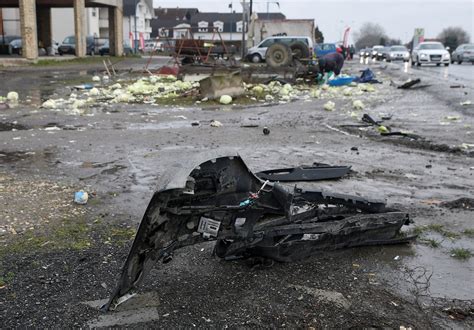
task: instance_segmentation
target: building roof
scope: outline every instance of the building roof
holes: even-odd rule
[[[192,16],[199,12],[200,11],[196,8],[155,8],[154,10],[155,12],[155,16],[159,19],[167,21],[165,20],[183,21],[187,21],[191,20]]]
[[[141,1],[139,0],[123,0],[123,15],[126,16],[134,16],[135,14],[136,5]],[[148,6],[151,12],[153,13],[153,0],[144,0],[144,1]]]
[[[169,29],[174,27],[177,25],[185,23],[189,24],[194,28],[198,27],[199,22],[204,21],[209,23],[208,27],[213,27],[213,22],[220,21],[224,23],[224,27],[223,32],[237,32],[237,28],[236,23],[242,21],[242,13],[199,12],[197,8],[160,8],[155,10],[156,18],[151,21],[152,31],[151,37],[157,37],[159,28],[165,28]],[[257,18],[262,19],[279,20],[286,19],[285,15],[281,13],[257,13]],[[172,36],[170,32],[168,36]]]

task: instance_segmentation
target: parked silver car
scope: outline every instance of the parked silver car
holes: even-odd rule
[[[448,51],[441,42],[423,42],[414,48],[411,56],[412,60],[412,65],[422,66],[420,64],[435,64],[439,66],[443,64],[448,67],[450,63],[450,55]]]
[[[387,62],[396,61],[401,61],[408,62],[410,57],[408,50],[405,46],[399,45],[395,45],[390,47],[388,51],[386,56],[386,60]]]
[[[460,44],[452,54],[451,57],[451,63],[453,63],[457,62],[458,64],[462,64],[462,62],[472,62],[470,63],[474,65],[474,44]]]

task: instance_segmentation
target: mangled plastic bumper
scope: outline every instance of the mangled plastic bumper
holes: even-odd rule
[[[144,276],[151,263],[161,260],[170,261],[173,251],[181,247],[209,240],[216,240],[215,252],[218,257],[225,258],[260,256],[282,261],[292,261],[318,251],[365,245],[408,242],[412,238],[400,237],[400,228],[408,222],[407,214],[388,210],[383,202],[367,200],[361,197],[297,189],[290,190],[279,184],[261,180],[252,173],[237,154],[197,163],[189,168],[182,164],[171,170],[172,176],[164,179],[160,189],[155,193],[147,208],[124,266],[119,282],[108,303],[103,306],[104,310],[113,309],[133,293]]]

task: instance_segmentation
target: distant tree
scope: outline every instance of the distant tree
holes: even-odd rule
[[[455,49],[461,44],[470,42],[470,37],[467,31],[460,27],[448,27],[440,31],[442,32],[438,35],[438,39],[447,47],[450,47],[451,51]]]
[[[365,22],[358,31],[356,31],[354,35],[355,39],[355,44],[357,49],[363,49],[361,48],[371,47],[375,45],[381,44],[381,41],[386,41],[388,38],[384,29],[381,25],[375,23]]]
[[[315,31],[315,42],[318,43],[323,43],[324,41],[324,36],[322,32],[320,31],[318,26],[316,26]]]
[[[390,38],[386,41],[386,46],[398,45],[402,45],[402,41],[400,39]]]

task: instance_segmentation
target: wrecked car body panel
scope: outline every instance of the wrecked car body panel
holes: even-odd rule
[[[289,190],[280,184],[262,180],[252,173],[237,153],[231,156],[219,157],[198,163],[190,169],[182,164],[170,171],[175,175],[163,179],[162,188],[155,193],[147,208],[124,266],[117,286],[108,303],[103,306],[103,310],[113,309],[121,302],[132,295],[152,263],[160,260],[166,262],[171,260],[173,251],[181,247],[209,240],[217,240],[214,252],[219,257],[229,259],[254,256],[260,256],[282,261],[291,261],[318,251],[365,245],[408,242],[411,238],[399,238],[399,230],[404,224],[408,224],[408,214],[387,209],[384,203],[355,196],[299,189]]]
[[[338,179],[346,175],[350,172],[350,166],[332,166],[325,164],[316,163],[311,166],[301,166],[293,168],[275,169],[262,171],[255,174],[260,178],[264,180],[288,182],[295,181],[314,181],[332,179]]]

